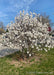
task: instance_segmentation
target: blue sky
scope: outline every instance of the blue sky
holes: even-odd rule
[[[30,12],[42,13],[46,12],[47,15],[49,15],[51,20],[52,20],[53,23],[54,21],[54,0],[0,0],[0,21],[2,21],[3,22],[5,26],[12,21],[14,21],[15,17],[17,14],[17,12],[18,14],[20,10],[23,11],[21,10],[25,10],[25,12],[29,12],[32,11]],[[51,28],[54,29],[54,27]]]

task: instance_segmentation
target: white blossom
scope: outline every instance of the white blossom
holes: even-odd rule
[[[29,54],[29,51],[27,51],[27,54]]]
[[[32,54],[29,54],[29,58],[31,55]]]

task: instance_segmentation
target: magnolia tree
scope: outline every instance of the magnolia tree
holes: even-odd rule
[[[49,51],[51,47],[52,49],[54,46],[54,41],[52,40],[51,39],[52,36],[49,36],[48,25],[48,23],[46,23],[42,24],[42,19],[40,15],[40,21],[38,21],[37,17],[39,17],[39,13],[38,15],[35,13],[30,12],[29,14],[27,13],[25,14],[24,12],[20,12],[20,14],[19,15],[15,17],[15,23],[11,23],[11,25],[9,26],[7,26],[7,28],[9,32],[8,32],[4,34],[3,35],[4,38],[3,39],[4,43],[3,41],[3,45],[8,46],[12,48],[17,48],[17,50],[20,46],[20,51],[24,52],[24,48],[28,49],[27,50],[27,53],[30,57],[33,53],[33,49],[34,47],[37,49],[34,49],[38,51],[41,50],[45,50],[47,53],[47,47]]]

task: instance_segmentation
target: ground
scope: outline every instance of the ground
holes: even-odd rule
[[[10,55],[0,58],[0,75],[54,75],[54,49],[51,49],[51,50],[47,52],[43,51],[38,51],[40,52],[37,51],[35,55],[35,56],[32,57],[27,59],[23,60],[22,59],[18,60],[17,55],[17,53],[15,53],[11,55]]]

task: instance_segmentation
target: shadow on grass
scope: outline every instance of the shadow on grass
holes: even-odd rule
[[[19,51],[17,51],[13,53],[4,57],[9,58],[11,58],[15,60],[17,60],[21,59],[21,54],[23,54]]]

